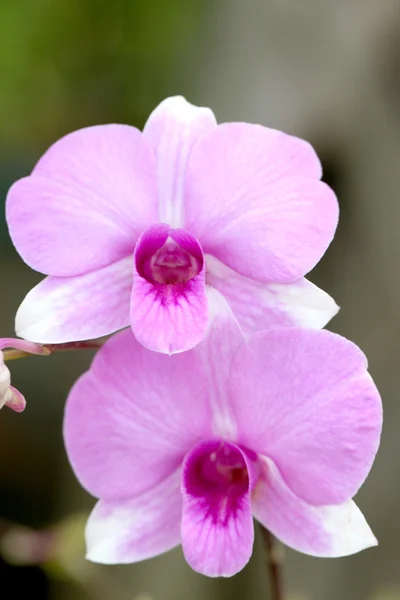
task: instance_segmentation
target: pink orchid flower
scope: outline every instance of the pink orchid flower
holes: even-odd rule
[[[365,357],[356,345],[332,332],[294,328],[271,329],[246,340],[226,307],[216,317],[204,341],[193,350],[170,357],[146,351],[128,330],[118,333],[100,349],[89,371],[80,378],[70,393],[66,407],[64,430],[67,452],[73,468],[82,485],[99,500],[90,517],[86,528],[87,558],[100,563],[130,563],[158,555],[182,543],[184,554],[192,569],[209,576],[231,576],[242,569],[251,556],[254,536],[253,516],[288,546],[307,554],[329,557],[348,555],[378,543],[352,498],[368,475],[378,447],[381,428],[381,400],[368,371]]]
[[[331,298],[302,277],[319,261],[334,236],[338,215],[337,199],[331,189],[321,181],[321,164],[312,147],[301,139],[262,126],[243,123],[217,124],[211,109],[191,105],[181,96],[162,101],[149,118],[142,132],[127,125],[102,125],[75,131],[59,140],[41,158],[30,176],[17,181],[9,191],[6,210],[10,234],[18,252],[29,266],[49,276],[26,296],[16,316],[16,331],[19,336],[41,343],[58,343],[100,337],[131,325],[136,338],[147,348],[168,354],[193,348],[204,336],[208,320],[207,286],[217,288],[226,297],[243,328],[250,331],[277,325],[323,327],[339,309]]]
[[[2,351],[6,348],[12,348],[30,354],[39,354],[43,355],[48,354],[48,350],[42,346],[38,344],[24,340],[9,338],[0,338],[0,409],[5,405],[17,412],[22,412],[26,406],[26,401],[23,395],[16,388],[11,385],[11,377],[10,372],[4,361],[4,356]]]

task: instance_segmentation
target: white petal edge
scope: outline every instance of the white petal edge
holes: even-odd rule
[[[152,489],[132,499],[121,501],[112,501],[101,500],[97,503],[90,516],[86,528],[85,534],[87,550],[86,558],[93,562],[104,564],[125,564],[141,561],[163,553],[179,545],[181,537],[180,529],[181,525],[182,501],[180,490],[180,482],[181,474],[180,469]]]
[[[72,277],[47,277],[27,294],[17,312],[15,326],[16,332],[20,337],[41,343],[59,343],[98,338],[112,333],[129,325],[129,314],[130,298],[133,278],[132,271],[132,257],[128,257],[120,261],[97,271],[84,275]]]
[[[300,552],[318,557],[341,557],[351,555],[370,547],[376,546],[378,543],[364,516],[353,500],[337,505],[314,506],[307,503],[294,494],[284,482],[275,464],[270,460],[264,457],[260,459],[264,464],[262,468],[264,472],[253,491],[252,500],[252,515],[286,545]]]
[[[322,329],[337,313],[339,308],[332,297],[305,278],[290,283],[280,284],[276,283],[267,284],[245,277],[227,266],[209,253],[205,256],[206,264],[206,282],[219,290],[229,303],[244,332],[250,334],[273,327],[295,326]]]

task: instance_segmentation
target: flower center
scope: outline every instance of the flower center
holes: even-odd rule
[[[195,277],[203,267],[203,258],[201,249],[196,239],[184,230],[174,230],[163,224],[159,224],[149,229],[143,237],[136,254],[136,267],[139,274],[149,282],[169,285],[184,284]]]
[[[152,280],[159,283],[168,284],[185,283],[197,275],[199,271],[199,265],[195,258],[188,252],[179,246],[180,245],[169,237],[166,242],[151,258],[149,262],[149,269],[152,276]]]
[[[247,492],[249,485],[249,477],[247,467],[241,452],[232,444],[221,441],[216,447],[198,455],[192,469],[192,475],[191,479],[192,487],[192,493],[198,486],[202,491],[202,494],[206,488],[210,492],[230,494],[241,495]]]

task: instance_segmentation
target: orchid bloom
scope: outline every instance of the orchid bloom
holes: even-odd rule
[[[5,405],[7,406],[16,412],[22,412],[26,406],[26,401],[23,395],[16,388],[11,385],[11,377],[10,372],[4,361],[4,356],[2,351],[6,348],[10,348],[30,354],[34,354],[45,355],[49,353],[47,349],[38,344],[24,340],[9,338],[0,338],[0,409]]]
[[[227,299],[242,327],[248,332],[274,326],[323,327],[338,310],[332,298],[302,277],[318,262],[331,241],[337,224],[338,206],[334,192],[321,180],[321,163],[309,143],[279,131],[248,123],[217,124],[212,110],[188,103],[183,97],[171,97],[162,102],[150,116],[142,132],[128,125],[101,125],[78,130],[60,139],[40,158],[31,175],[16,182],[9,191],[6,208],[9,231],[15,247],[28,265],[49,276],[29,293],[18,310],[15,329],[21,337],[43,343],[59,343],[101,337],[130,325],[138,341],[149,349],[170,354],[192,348],[204,337],[208,321],[207,286],[217,288]]]
[[[171,357],[146,351],[128,330],[116,334],[99,350],[89,371],[80,378],[70,393],[66,407],[64,434],[68,456],[81,485],[99,500],[90,517],[86,528],[87,558],[100,563],[130,563],[158,555],[182,543],[185,558],[194,570],[210,576],[231,576],[242,569],[251,556],[254,536],[252,515],[289,547],[311,555],[331,557],[351,554],[378,543],[352,498],[368,475],[378,447],[381,428],[381,399],[368,371],[365,357],[355,344],[331,332],[296,328],[270,329],[246,340],[226,307],[216,315],[204,339],[195,349]]]

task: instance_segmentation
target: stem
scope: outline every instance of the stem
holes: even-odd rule
[[[269,574],[272,598],[272,600],[284,600],[282,573],[282,567],[283,559],[281,550],[278,546],[275,538],[269,530],[260,525],[266,558],[267,567]]]
[[[55,352],[85,349],[98,349],[104,344],[107,338],[98,338],[100,339],[64,343],[58,344],[43,344],[43,354],[40,356],[47,356]],[[16,360],[16,359],[25,358],[33,355],[34,354],[24,351],[15,349],[3,350],[3,356],[5,361]]]

